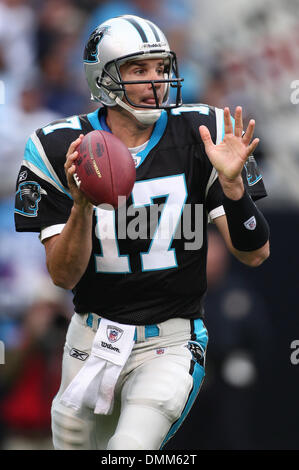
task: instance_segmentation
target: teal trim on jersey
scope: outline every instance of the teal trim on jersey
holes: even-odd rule
[[[87,115],[87,117],[94,130],[102,130],[107,132],[112,133],[106,122],[106,114],[105,110],[101,114],[101,108]]]
[[[235,128],[235,121],[234,117],[231,116],[231,118],[233,126],[233,132]]]
[[[223,119],[223,123],[222,136],[222,141],[223,141],[225,133],[224,121]],[[231,120],[233,125],[233,132],[235,128],[235,120],[233,116],[231,116]],[[224,114],[224,109],[223,112]]]
[[[258,182],[258,181],[262,179],[262,175],[260,175],[253,181],[249,181],[248,177],[247,179],[248,183],[248,186],[252,186]]]
[[[137,167],[141,165],[151,150],[157,145],[164,133],[168,120],[168,116],[166,111],[162,110],[161,116],[157,121],[155,125],[154,129],[147,145],[145,149],[135,155],[141,157],[141,159]],[[99,108],[97,110],[87,115],[87,117],[90,123],[95,130],[107,130],[101,124],[99,117]]]
[[[94,129],[95,130],[104,130],[101,125],[99,119],[99,113],[100,109],[97,109],[97,110],[93,112],[88,114],[87,117],[91,125]]]
[[[193,380],[193,387],[181,416],[173,425],[170,429],[161,446],[160,450],[164,447],[168,440],[173,437],[173,436],[179,428],[188,414],[198,394],[203,381],[205,374],[205,368],[196,362],[194,368],[192,376]],[[208,342],[208,336],[207,331],[201,319],[196,319],[194,323],[196,340],[205,350]]]
[[[154,129],[147,145],[145,149],[135,155],[141,157],[141,159],[138,165],[138,167],[141,165],[149,153],[158,143],[162,137],[164,133],[168,120],[168,116],[166,111],[164,110],[163,110],[160,117],[156,123]]]
[[[26,145],[25,150],[24,157],[24,161],[32,164],[38,168],[42,173],[53,181],[71,200],[72,198],[70,194],[69,194],[57,179],[55,179],[46,166],[40,154],[31,138],[29,138]]]

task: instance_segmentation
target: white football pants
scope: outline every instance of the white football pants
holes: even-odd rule
[[[144,327],[137,327],[137,339],[131,354],[122,371],[116,385],[114,407],[111,415],[97,415],[87,408],[79,415],[76,411],[61,404],[60,397],[68,385],[84,364],[83,360],[90,352],[95,333],[97,320],[91,328],[86,322],[87,316],[74,313],[67,334],[63,357],[61,386],[52,403],[52,421],[53,443],[55,449],[82,450],[92,449],[97,450],[159,450],[171,438],[187,415],[198,393],[204,377],[204,359],[207,343],[207,332],[202,320],[171,319],[157,325],[160,332],[159,336],[144,338]],[[79,351],[79,358],[69,355],[73,348]],[[94,320],[101,318],[93,314]]]

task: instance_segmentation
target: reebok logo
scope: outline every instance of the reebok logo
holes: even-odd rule
[[[153,48],[160,48],[166,46],[166,42],[163,41],[163,42],[150,43],[146,42],[148,43],[144,43],[138,47],[140,47],[140,49]]]
[[[82,361],[85,361],[89,355],[89,354],[83,351],[81,351],[75,348],[72,348],[70,352],[70,356],[71,356]]]
[[[114,351],[118,353],[120,353],[120,352],[119,348],[115,347],[114,347],[110,344],[107,343],[103,341],[101,341],[101,346],[104,348],[106,348]]]

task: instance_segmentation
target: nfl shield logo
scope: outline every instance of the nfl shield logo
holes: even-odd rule
[[[248,219],[248,220],[244,222],[244,227],[245,225],[246,229],[250,230],[254,230],[256,227],[256,220],[254,216],[252,216],[252,217]]]
[[[123,330],[115,326],[109,325],[107,327],[107,337],[109,341],[113,343],[114,342],[118,341],[121,337],[123,333]]]
[[[157,355],[161,355],[164,354],[165,350],[164,348],[158,348],[160,349],[156,349],[156,353]]]

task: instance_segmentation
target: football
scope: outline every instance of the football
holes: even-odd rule
[[[74,176],[76,184],[90,202],[96,206],[103,204],[110,205],[102,208],[111,209],[115,209],[124,203],[131,193],[136,177],[135,165],[130,152],[124,143],[114,135],[108,132],[100,130],[94,130],[85,135],[77,149],[78,155],[75,161],[76,170]]]

